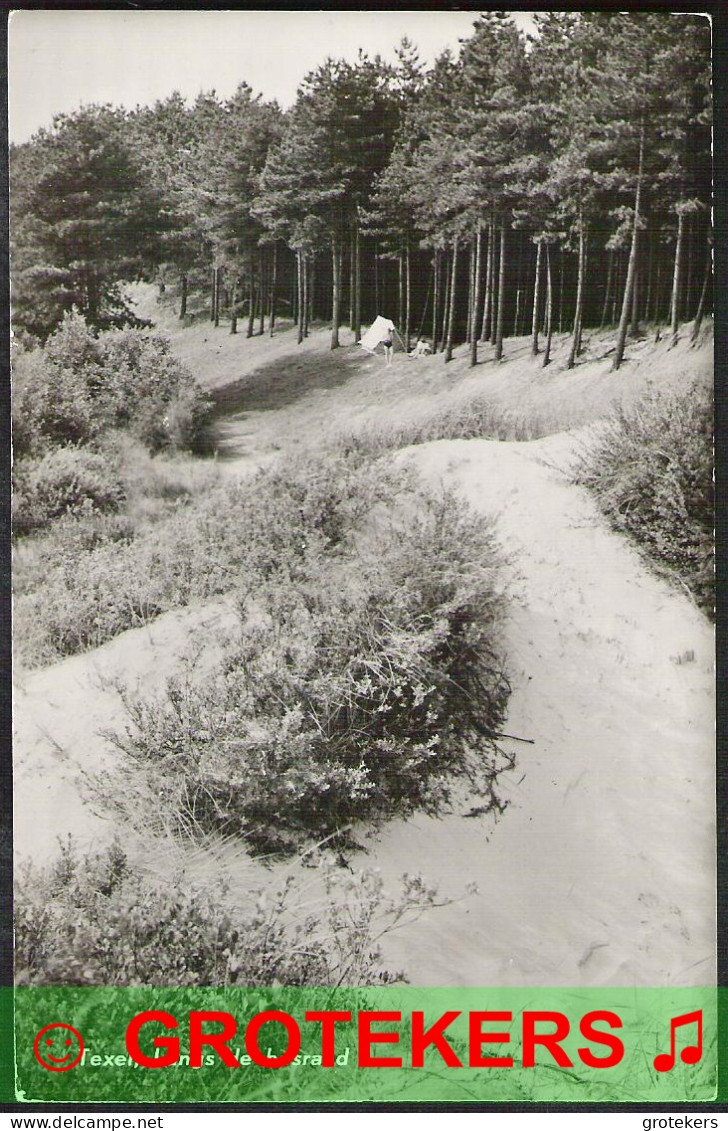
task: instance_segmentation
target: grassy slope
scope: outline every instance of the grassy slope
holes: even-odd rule
[[[652,387],[681,390],[696,380],[712,383],[712,331],[708,324],[702,333],[700,349],[690,349],[687,333],[672,351],[666,338],[656,345],[651,337],[628,344],[626,359],[618,373],[610,372],[614,331],[594,332],[585,337],[585,351],[574,371],[567,371],[568,335],[555,337],[552,363],[544,370],[530,355],[530,338],[506,339],[504,361],[492,362],[493,346],[481,346],[479,365],[471,370],[466,346],[457,348],[453,361],[445,366],[442,355],[414,360],[399,352],[388,370],[379,354],[373,357],[355,345],[348,330],[341,331],[342,348],[329,350],[330,331],[318,327],[300,347],[293,328],[277,329],[274,338],[231,336],[223,324],[216,330],[205,320],[183,328],[170,305],[157,303],[153,287],[144,286],[134,289],[139,311],[172,337],[174,349],[203,384],[213,392],[220,408],[216,443],[223,466],[236,473],[247,464],[263,462],[279,451],[314,446],[337,435],[362,429],[399,427],[482,396],[509,417],[510,433],[518,438],[533,438],[584,425],[604,415],[613,403],[630,403]]]

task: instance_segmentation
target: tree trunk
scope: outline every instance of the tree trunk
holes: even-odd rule
[[[474,240],[469,244],[468,267],[468,298],[466,324],[466,345],[470,346],[473,320],[474,277],[475,255]]]
[[[500,360],[503,355],[504,316],[505,310],[505,278],[506,256],[506,221],[504,217],[501,222],[500,257],[498,291],[498,307],[496,331],[495,352],[494,356],[496,361]]]
[[[487,333],[484,329],[486,341],[494,342],[495,338],[495,288],[497,255],[495,215],[493,211],[491,218],[489,236],[488,292],[488,308],[486,313]]]
[[[635,250],[635,265],[632,295],[630,325],[629,332],[630,336],[634,338],[639,336],[639,308],[640,274],[641,259],[640,252],[640,228],[635,228],[633,235]]]
[[[297,252],[297,287],[296,291],[297,299],[296,305],[297,315],[297,325],[298,329],[297,338],[297,343],[302,344],[304,336],[304,327],[305,315],[303,299],[303,256],[300,248]]]
[[[432,351],[434,355],[437,351],[438,341],[438,317],[440,294],[440,254],[439,249],[435,249],[433,267],[433,304],[432,327]]]
[[[609,251],[607,279],[599,330],[603,330],[606,320],[607,313],[613,275],[614,257],[614,253],[611,248]]]
[[[581,330],[581,324],[584,290],[585,242],[583,217],[580,213],[579,228],[579,242],[577,288],[577,292],[572,333],[572,339],[569,356],[567,362],[567,369],[573,369],[580,344]]]
[[[583,313],[586,289],[588,255],[587,242],[587,234],[585,230],[583,249],[582,252],[581,275],[583,282],[583,291],[581,301],[579,305],[578,327],[576,337],[576,356],[578,357],[582,352],[583,322]]]
[[[533,357],[537,357],[539,350],[539,345],[538,341],[539,327],[540,287],[540,283],[543,243],[543,239],[539,239],[537,245],[537,252],[535,273],[534,288],[533,310],[532,315],[532,332],[531,353]]]
[[[339,334],[340,323],[341,293],[342,253],[339,242],[335,236],[332,240],[332,267],[333,271],[332,294],[332,323],[331,350],[340,347]]]
[[[637,262],[638,233],[639,229],[643,173],[644,143],[644,123],[641,128],[637,182],[635,197],[633,231],[624,292],[617,342],[614,359],[612,365],[612,371],[618,371],[623,359],[628,327]]]
[[[473,284],[474,289],[472,307],[472,320],[470,334],[470,367],[476,366],[478,359],[478,342],[479,332],[478,320],[480,312],[480,288],[482,245],[482,230],[480,220],[477,227],[475,251],[474,277]]]
[[[259,281],[259,291],[257,307],[257,313],[259,320],[259,327],[258,332],[259,336],[264,335],[265,329],[266,295],[268,282],[264,248],[260,250]]]
[[[246,334],[246,338],[251,338],[254,332],[255,304],[256,297],[255,292],[254,258],[251,252],[249,263],[248,307],[248,314]]]
[[[310,275],[308,289],[308,307],[307,330],[314,321],[316,314],[316,306],[315,302],[316,294],[316,253],[311,254],[310,271]]]
[[[217,269],[213,266],[211,278],[211,292],[210,315],[210,322],[214,324],[216,316],[217,294]]]
[[[678,215],[678,231],[675,254],[670,314],[671,334],[671,346],[675,346],[678,340],[679,320],[681,311],[680,306],[681,289],[682,285],[685,232],[685,213],[681,211]]]
[[[257,284],[255,287],[255,299],[254,306],[253,329],[254,334],[256,333],[255,329],[255,323],[259,318],[261,309],[263,308],[262,293],[263,282],[262,273],[262,263],[259,255],[258,260],[256,276],[257,276]],[[260,335],[260,329],[256,334]]]
[[[615,326],[617,319],[617,298],[621,284],[622,268],[621,270],[622,260],[621,250],[617,249],[615,256],[615,261],[614,282],[612,295],[611,324]]]
[[[411,303],[411,260],[409,244],[407,243],[405,257],[405,342],[407,354],[410,350]]]
[[[452,353],[455,313],[456,279],[458,256],[458,238],[455,237],[453,244],[449,300],[447,340],[444,360],[447,364],[452,358]]]
[[[548,243],[546,246],[546,280],[547,284],[546,301],[546,345],[542,364],[544,368],[549,364],[552,344],[553,316],[553,295],[550,250]]]
[[[712,238],[709,234],[705,272],[698,307],[691,336],[691,342],[694,347],[697,342],[705,310],[708,291],[712,275]]]
[[[276,298],[277,276],[277,243],[273,243],[272,264],[270,283],[269,329],[269,336],[273,336],[276,314]]]
[[[397,315],[397,326],[401,327],[403,322],[404,314],[404,262],[402,253],[399,253],[397,257],[398,272],[397,281],[398,292]]]
[[[497,226],[494,226],[494,247],[492,281],[492,295],[490,325],[491,332],[490,337],[491,344],[495,347],[497,336],[498,312],[499,288],[498,284],[500,255],[500,240],[496,239]]]
[[[686,222],[685,259],[687,267],[687,276],[685,286],[683,311],[687,320],[690,316],[692,292],[693,288],[693,222],[690,214],[687,215]]]
[[[499,262],[500,242],[497,238],[497,226],[494,218],[493,225],[493,269],[491,275],[491,316],[488,327],[489,333],[488,337],[489,343],[494,346],[495,342],[497,325],[497,311],[499,311],[499,294],[497,294],[497,267],[499,267]]]
[[[215,299],[214,322],[215,329],[219,326],[220,310],[220,295],[222,284],[222,278],[223,268],[218,266],[215,273]]]
[[[516,276],[516,307],[514,319],[514,328],[513,337],[519,336],[520,320],[522,293],[521,283],[522,269],[522,253],[523,247],[522,234],[520,230],[515,232],[517,247]]]
[[[303,334],[304,338],[308,337],[309,331],[310,309],[310,267],[308,254],[304,254],[302,266],[302,298],[301,302],[302,308]]]
[[[354,221],[352,220],[350,227],[349,268],[349,326],[352,331],[354,329],[355,313],[355,248]]]
[[[232,290],[231,297],[231,309],[230,332],[231,336],[237,334],[237,292],[238,276],[236,270],[233,274]]]
[[[660,325],[661,276],[662,270],[662,258],[660,254],[660,249],[658,244],[656,272],[654,291],[652,321],[655,327],[655,342],[659,341],[661,336]]]
[[[484,343],[488,341],[490,336],[490,330],[489,323],[491,304],[492,276],[493,229],[492,216],[488,224],[486,262],[486,273],[482,317],[482,321],[480,329],[480,341]]]
[[[355,234],[355,274],[354,278],[355,284],[354,319],[354,328],[355,341],[359,342],[361,338],[361,324],[362,320],[361,307],[361,242],[358,219]]]
[[[375,312],[378,316],[380,308],[379,287],[379,266],[378,243],[375,243],[374,252],[374,280],[375,302]]]
[[[181,298],[179,318],[184,319],[187,313],[188,289],[188,275],[184,271],[181,275]]]
[[[446,351],[449,334],[450,293],[451,279],[451,267],[452,257],[448,256],[447,249],[445,255],[445,288],[442,321],[442,351]]]
[[[648,235],[648,240],[647,244],[648,250],[648,258],[646,268],[646,282],[645,295],[643,309],[643,318],[646,323],[649,323],[649,315],[652,298],[653,274],[654,246],[654,237],[651,231]]]

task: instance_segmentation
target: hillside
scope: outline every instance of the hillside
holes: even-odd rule
[[[216,443],[222,466],[236,470],[241,464],[282,449],[311,446],[361,429],[410,425],[449,408],[466,406],[474,399],[484,398],[502,418],[502,438],[530,439],[579,427],[603,416],[615,404],[632,403],[650,389],[683,390],[698,382],[712,385],[712,322],[705,323],[699,349],[689,347],[690,325],[674,350],[666,333],[656,345],[651,334],[630,342],[623,365],[617,373],[610,371],[616,335],[613,329],[584,335],[584,351],[573,371],[565,368],[570,335],[555,335],[551,364],[545,369],[530,356],[531,337],[507,339],[504,358],[495,363],[492,344],[479,346],[479,364],[471,370],[466,346],[455,348],[453,361],[445,366],[442,355],[414,359],[405,355],[398,341],[392,366],[386,369],[381,352],[373,356],[355,345],[352,333],[342,332],[342,347],[331,352],[329,328],[319,327],[298,347],[295,329],[285,322],[272,338],[231,336],[224,325],[215,330],[206,319],[184,327],[169,302],[160,303],[151,285],[131,287],[135,310],[169,335],[179,356],[215,398],[219,413]]]
[[[442,440],[404,448],[396,458],[414,464],[427,481],[452,485],[478,510],[497,515],[500,540],[510,556],[513,595],[506,640],[512,691],[507,730],[530,742],[503,743],[518,756],[515,770],[500,782],[509,804],[501,818],[467,816],[467,798],[449,817],[396,820],[369,837],[370,851],[349,856],[348,867],[378,867],[389,888],[403,872],[420,872],[453,902],[383,940],[386,960],[417,984],[706,984],[713,976],[715,958],[714,877],[713,641],[709,623],[681,592],[655,577],[622,537],[610,531],[586,492],[568,482],[564,472],[580,442],[578,430],[600,419],[612,404],[631,402],[650,388],[683,389],[712,377],[712,339],[708,328],[698,349],[644,339],[631,345],[619,374],[609,371],[614,334],[592,334],[575,371],[564,369],[565,339],[557,342],[552,365],[544,371],[528,357],[529,339],[508,339],[505,360],[495,365],[487,348],[473,371],[462,347],[448,366],[440,357],[412,360],[399,353],[390,369],[351,343],[330,353],[326,330],[315,330],[300,348],[292,329],[251,341],[200,322],[184,329],[147,287],[135,289],[136,307],[170,333],[175,351],[216,398],[218,465],[234,476],[288,453],[364,429],[404,428],[441,410],[487,397],[507,439]],[[43,861],[67,832],[84,845],[109,839],[114,825],[85,798],[84,772],[104,769],[113,753],[101,730],[124,722],[114,681],[150,691],[187,656],[209,663],[235,618],[222,603],[165,614],[150,625],[123,634],[97,650],[21,677],[16,694],[16,853]],[[224,846],[170,856],[192,876],[228,870],[233,891],[245,900],[250,886],[270,884],[271,872],[252,861],[240,868],[240,850]],[[146,846],[136,848],[139,866],[153,867]],[[318,880],[309,873],[305,881],[315,894]]]

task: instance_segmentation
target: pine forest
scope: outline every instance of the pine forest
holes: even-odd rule
[[[710,27],[706,17],[658,13],[537,13],[535,35],[527,38],[504,13],[483,13],[456,55],[446,50],[428,70],[406,38],[398,48],[396,66],[360,53],[356,64],[328,58],[302,81],[294,105],[285,112],[242,83],[228,100],[206,92],[190,105],[178,94],[132,111],[93,104],[61,117],[10,152],[14,324],[22,339],[44,341],[73,306],[97,329],[134,324],[122,286],[137,277],[172,282],[178,289],[180,318],[187,315],[188,295],[205,293],[213,325],[250,336],[274,332],[277,318],[295,319],[301,341],[314,321],[330,321],[332,350],[345,324],[357,335],[381,311],[393,319],[406,345],[423,336],[449,361],[454,344],[470,343],[470,361],[501,358],[507,337],[532,335],[532,350],[548,364],[552,334],[570,332],[570,367],[579,355],[584,327],[618,327],[613,366],[619,368],[628,335],[645,326],[676,337],[681,321],[700,320],[710,308],[712,259]]]

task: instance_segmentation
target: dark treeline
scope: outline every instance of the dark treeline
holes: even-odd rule
[[[712,298],[710,32],[707,18],[678,13],[539,13],[536,35],[529,44],[506,14],[479,15],[457,58],[446,52],[427,70],[408,40],[401,43],[394,66],[361,54],[355,64],[328,59],[302,82],[295,105],[286,113],[242,85],[228,101],[206,93],[189,107],[180,95],[130,113],[96,105],[62,117],[10,153],[15,326],[43,340],[73,305],[98,328],[131,322],[120,283],[139,276],[174,280],[184,318],[190,294],[208,293],[210,321],[249,335],[273,332],[277,318],[295,319],[301,341],[315,319],[331,322],[333,349],[345,322],[356,333],[380,311],[394,319],[404,340],[424,334],[449,360],[454,344],[468,341],[473,365],[481,342],[499,359],[507,336],[531,334],[533,352],[548,362],[552,333],[569,330],[573,366],[585,327],[618,326],[614,365],[620,365],[627,336],[648,324],[677,336],[680,322],[693,318],[698,326]]]

